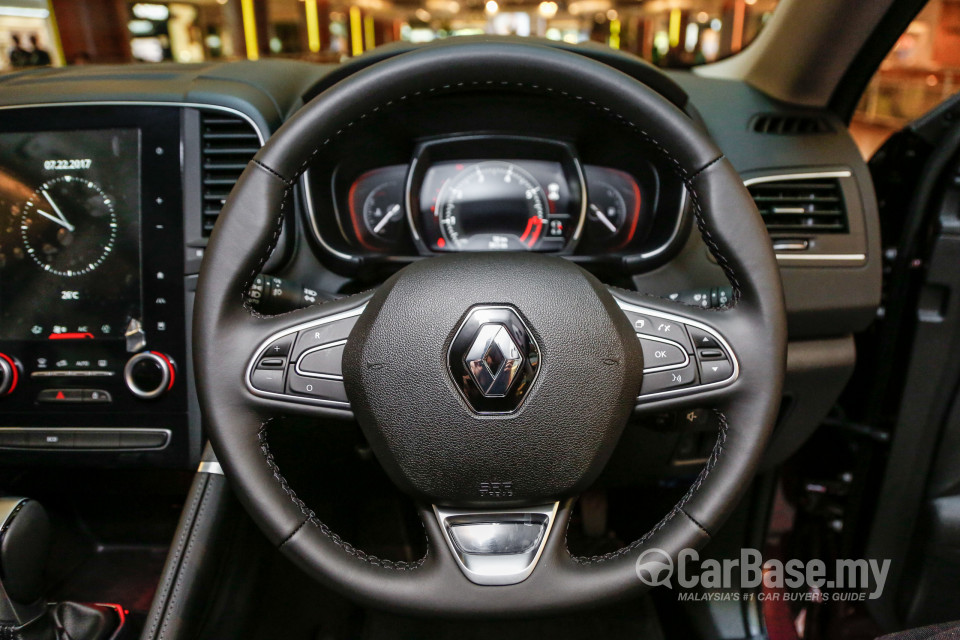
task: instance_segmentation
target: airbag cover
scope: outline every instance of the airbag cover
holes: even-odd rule
[[[642,353],[634,332],[605,286],[578,266],[562,259],[534,254],[454,254],[423,260],[399,272],[377,291],[351,333],[343,356],[345,384],[355,414],[378,459],[397,484],[416,498],[439,505],[474,506],[526,504],[553,500],[580,492],[594,480],[610,455],[634,405],[642,380]],[[538,371],[520,406],[511,412],[479,414],[458,389],[447,362],[452,342],[472,310],[484,306],[511,308],[520,317],[538,346]],[[501,369],[502,358],[494,357],[491,364]]]

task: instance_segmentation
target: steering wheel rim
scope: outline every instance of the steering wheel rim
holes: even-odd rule
[[[733,168],[704,132],[664,98],[618,71],[568,52],[530,44],[467,44],[436,45],[386,60],[342,81],[308,103],[273,135],[247,168],[224,207],[210,240],[199,279],[194,322],[194,357],[198,391],[211,442],[238,497],[272,543],[317,579],[367,604],[408,613],[455,615],[525,615],[592,605],[641,593],[650,587],[638,578],[636,560],[644,550],[657,547],[674,559],[682,548],[700,548],[730,513],[751,480],[777,415],[785,363],[786,320],[776,259],[756,207]],[[389,562],[361,552],[330,531],[288,485],[270,451],[268,437],[272,415],[288,411],[349,415],[349,405],[292,406],[278,398],[257,397],[245,383],[251,360],[266,337],[319,317],[336,317],[377,302],[376,296],[355,297],[275,317],[261,317],[243,304],[244,292],[263,266],[276,240],[292,188],[313,157],[332,141],[361,122],[400,104],[464,90],[530,93],[576,103],[618,123],[644,143],[684,182],[700,233],[734,288],[734,302],[724,310],[704,310],[617,289],[602,293],[622,307],[634,307],[684,318],[713,329],[730,344],[740,373],[729,385],[696,394],[697,402],[716,406],[720,428],[716,445],[704,469],[684,498],[645,536],[620,551],[597,558],[573,558],[567,550],[564,536],[574,495],[553,495],[561,505],[532,574],[519,583],[494,587],[475,584],[463,575],[434,513],[425,504],[421,514],[429,543],[427,556],[416,563]],[[678,402],[667,398],[645,404],[648,411],[673,406]],[[582,276],[594,287],[592,276]]]

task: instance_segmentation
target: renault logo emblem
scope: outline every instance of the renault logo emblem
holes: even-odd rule
[[[510,413],[518,409],[533,383],[539,368],[539,349],[527,326],[517,313],[511,307],[475,307],[469,313],[455,335],[451,345],[448,363],[451,375],[460,392],[476,413]]]
[[[503,397],[508,392],[523,364],[523,357],[510,335],[507,327],[502,324],[486,324],[481,327],[473,343],[465,357],[465,365],[481,393],[487,397]]]

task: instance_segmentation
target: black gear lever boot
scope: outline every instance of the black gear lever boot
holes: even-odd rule
[[[111,607],[96,605],[85,605],[73,602],[61,602],[53,607],[53,617],[57,640],[106,640],[112,636],[119,624],[116,610]]]
[[[48,556],[50,543],[50,524],[45,510],[38,502],[23,498],[0,497],[0,638],[15,640],[105,640],[113,635],[121,623],[118,612],[113,607],[65,602],[49,606],[43,595],[43,570]]]

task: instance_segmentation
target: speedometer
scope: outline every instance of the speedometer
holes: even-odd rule
[[[459,172],[446,181],[437,197],[435,212],[441,236],[437,243],[438,248],[457,251],[534,250],[543,237],[563,234],[562,222],[549,220],[550,207],[548,194],[537,180],[528,172],[516,164],[505,161],[485,161],[466,166],[458,165]]]

